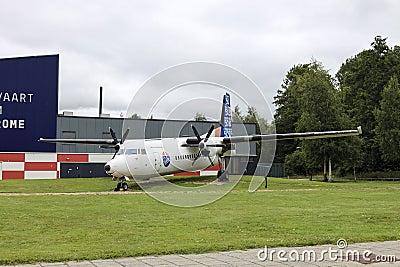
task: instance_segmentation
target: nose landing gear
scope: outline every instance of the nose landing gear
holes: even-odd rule
[[[125,177],[120,177],[122,178],[118,178],[118,182],[116,188],[113,190],[116,191],[116,192],[121,190],[122,189],[123,191],[127,191],[128,190],[128,186],[127,181],[129,181],[129,179]]]

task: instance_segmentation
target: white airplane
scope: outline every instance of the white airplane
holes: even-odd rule
[[[127,182],[132,178],[138,179],[155,177],[184,172],[202,170],[221,163],[221,170],[217,171],[219,180],[226,180],[228,176],[226,170],[227,162],[225,156],[235,148],[233,144],[245,142],[264,141],[294,139],[311,139],[328,138],[360,135],[362,131],[360,126],[355,130],[296,133],[236,136],[232,136],[231,110],[230,101],[230,96],[227,92],[223,98],[223,102],[220,127],[214,129],[213,124],[207,133],[200,135],[195,127],[191,126],[195,136],[191,137],[164,138],[150,139],[138,139],[126,140],[129,132],[129,127],[119,141],[114,132],[110,127],[110,133],[113,139],[111,140],[99,139],[46,139],[40,138],[39,142],[52,142],[86,144],[98,144],[103,148],[115,148],[115,153],[111,160],[106,163],[104,167],[106,173],[112,176],[118,183],[115,189],[117,192],[122,188],[125,192],[128,188]]]

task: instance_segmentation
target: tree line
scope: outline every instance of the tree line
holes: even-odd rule
[[[386,42],[387,38],[376,36],[369,49],[365,50],[345,60],[336,74],[332,75],[324,67],[322,63],[313,59],[308,63],[295,65],[287,73],[280,88],[274,98],[275,109],[274,120],[270,125],[264,118],[259,117],[257,111],[254,107],[248,107],[247,114],[243,116],[238,105],[232,109],[232,121],[256,123],[256,130],[257,134],[269,132],[275,127],[277,133],[342,130],[347,129],[354,129],[358,126],[362,126],[363,134],[359,137],[351,137],[331,139],[309,140],[289,140],[277,142],[274,163],[285,163],[288,175],[311,175],[322,170],[326,173],[326,166],[330,162],[337,174],[347,174],[357,169],[363,172],[388,171],[400,171],[400,89],[398,80],[400,76],[400,46],[389,47]],[[194,120],[206,120],[205,114],[197,113]],[[265,144],[257,144],[257,154]]]
[[[292,174],[303,174],[321,171],[321,166],[326,166],[327,162],[331,161],[335,170],[343,174],[358,168],[365,172],[395,170],[400,170],[400,92],[398,78],[400,74],[400,46],[395,46],[391,49],[386,42],[386,38],[377,35],[371,44],[371,48],[363,51],[345,61],[334,77],[320,63],[313,59],[310,63],[294,65],[288,72],[274,99],[276,110],[274,117],[274,124],[278,133],[351,129],[362,126],[363,134],[359,137],[313,140],[290,140],[277,143],[275,162],[286,163],[287,171]]]

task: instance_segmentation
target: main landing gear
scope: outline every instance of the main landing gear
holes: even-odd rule
[[[118,179],[118,182],[116,188],[115,187],[114,191],[120,191],[122,189],[123,191],[127,191],[128,190],[128,186],[127,181],[129,181],[126,177],[122,177]]]
[[[222,157],[221,171],[220,169],[217,174],[218,180],[218,182],[229,182],[229,176],[228,172],[227,167],[229,163],[229,158],[225,157]]]
[[[227,170],[223,171],[221,170],[219,170],[217,174],[218,180],[218,182],[228,182],[229,180],[229,176]]]

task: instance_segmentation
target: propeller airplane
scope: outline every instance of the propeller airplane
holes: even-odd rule
[[[230,96],[227,92],[223,98],[223,102],[220,126],[217,129],[213,124],[207,132],[201,136],[193,124],[191,127],[195,136],[191,137],[162,138],[152,139],[127,139],[130,129],[126,129],[121,139],[117,138],[115,133],[110,127],[111,140],[101,139],[48,139],[40,138],[38,142],[52,142],[82,144],[96,144],[103,148],[113,148],[115,152],[112,158],[105,164],[104,168],[105,172],[118,182],[117,186],[114,190],[118,191],[122,188],[124,191],[128,190],[128,186],[127,182],[132,178],[138,179],[155,177],[184,172],[202,170],[221,163],[221,167],[217,175],[219,180],[226,180],[228,176],[226,155],[233,150],[234,144],[246,142],[279,140],[296,139],[311,139],[330,138],[350,136],[356,136],[362,133],[361,126],[354,130],[346,130],[300,133],[264,134],[237,136],[232,136],[231,110],[230,101]]]

